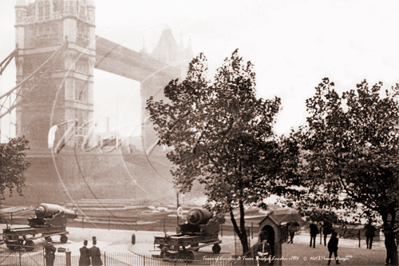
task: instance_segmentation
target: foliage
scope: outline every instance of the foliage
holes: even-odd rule
[[[22,188],[24,185],[26,178],[23,171],[27,170],[30,165],[30,163],[25,160],[26,153],[25,155],[24,151],[30,148],[28,148],[29,141],[24,138],[26,137],[10,138],[8,143],[1,143],[0,146],[0,191],[1,199],[5,200],[4,194],[8,188],[10,198],[11,197],[14,189],[22,196]]]
[[[248,248],[244,219],[246,206],[253,204],[260,204],[264,198],[270,194],[272,187],[277,186],[271,176],[275,175],[281,164],[277,161],[279,157],[279,144],[273,133],[272,128],[281,103],[279,97],[270,100],[256,99],[255,94],[255,73],[251,62],[244,62],[235,50],[230,58],[226,58],[222,66],[218,69],[213,83],[207,80],[207,68],[205,56],[201,54],[191,61],[186,79],[180,83],[176,80],[172,80],[165,88],[164,92],[169,101],[154,102],[152,98],[146,103],[161,144],[170,147],[167,157],[176,165],[172,171],[176,187],[183,191],[189,191],[195,179],[203,184],[208,201],[207,206],[210,210],[220,213],[229,213],[236,232],[240,238],[245,252]],[[233,214],[233,208],[240,208],[240,222],[238,226]]]
[[[398,103],[399,89],[398,85],[382,93],[382,83],[378,83],[370,88],[365,80],[357,85],[357,89],[345,92],[340,96],[334,88],[334,83],[325,78],[316,88],[316,94],[305,102],[309,113],[306,127],[302,127],[298,132],[292,134],[291,137],[299,139],[301,147],[302,167],[294,170],[301,176],[301,184],[306,187],[305,194],[300,196],[299,208],[306,209],[313,207],[329,209],[347,209],[353,215],[359,213],[357,220],[362,216],[370,217],[381,214],[386,234],[392,234],[397,230],[396,215],[399,208],[399,163],[398,159],[399,149],[399,108]],[[396,244],[390,248],[396,249]]]

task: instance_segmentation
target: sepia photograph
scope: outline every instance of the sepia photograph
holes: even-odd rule
[[[0,265],[54,266],[197,265],[227,266],[260,265],[398,265],[399,221],[399,38],[395,30],[399,23],[399,2],[363,0],[72,0],[0,0]]]

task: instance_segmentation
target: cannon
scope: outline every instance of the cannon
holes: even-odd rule
[[[180,234],[174,235],[159,237],[156,236],[154,240],[154,245],[159,245],[156,247],[161,248],[160,257],[166,259],[182,259],[188,261],[194,260],[194,255],[193,251],[197,251],[202,247],[213,245],[212,250],[215,253],[219,253],[221,249],[220,245],[221,241],[218,239],[219,227],[219,223],[208,210],[201,209],[193,209],[188,212],[186,222],[179,225],[180,230]]]
[[[65,208],[61,206],[53,204],[42,203],[35,211],[35,216],[28,219],[28,223],[29,227],[12,228],[8,226],[3,230],[1,243],[5,243],[8,249],[13,250],[23,247],[28,251],[32,251],[34,248],[34,244],[33,240],[49,236],[60,235],[60,242],[65,244],[68,240],[67,234],[70,234],[66,230],[67,220],[76,218],[77,216],[76,212]]]
[[[70,210],[58,205],[52,204],[42,203],[35,211],[35,217],[28,219],[29,226],[33,227],[37,227],[50,226],[57,227],[61,226],[66,227],[67,223],[67,219],[75,219],[77,216],[76,212]]]

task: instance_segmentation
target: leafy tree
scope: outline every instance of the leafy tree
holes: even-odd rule
[[[297,198],[300,202],[299,207],[305,209],[310,207],[346,209],[357,216],[358,222],[360,217],[380,215],[383,221],[384,232],[387,239],[386,244],[387,252],[394,255],[393,264],[398,265],[397,250],[394,235],[398,230],[396,215],[399,209],[399,163],[398,159],[399,151],[399,108],[398,103],[399,85],[382,93],[382,82],[370,87],[365,80],[357,85],[357,89],[345,92],[340,96],[334,88],[334,83],[325,78],[316,88],[316,94],[305,102],[309,113],[306,127],[302,127],[299,131],[292,135],[300,139],[303,159],[302,167],[295,170],[297,174],[301,176],[301,181],[306,193]]]
[[[24,185],[26,178],[24,172],[31,164],[25,160],[26,153],[25,155],[24,151],[30,148],[28,148],[29,141],[24,138],[26,137],[20,137],[16,138],[10,138],[7,143],[0,143],[0,191],[1,199],[5,199],[4,195],[8,188],[10,198],[11,197],[14,189],[22,196],[22,188]]]
[[[256,99],[255,94],[255,73],[251,62],[244,62],[235,50],[230,58],[226,58],[223,64],[218,70],[213,83],[207,80],[207,66],[205,56],[201,54],[191,61],[186,79],[179,84],[177,80],[173,80],[163,89],[168,101],[154,102],[151,97],[147,103],[147,109],[150,113],[154,127],[160,139],[159,144],[171,147],[167,153],[167,157],[174,165],[172,172],[175,184],[182,192],[191,190],[194,180],[198,180],[204,186],[207,199],[207,208],[218,213],[229,213],[235,231],[239,237],[242,244],[244,254],[248,249],[247,236],[245,228],[245,206],[256,204],[261,204],[263,199],[270,193],[273,181],[268,174],[276,173],[278,164],[273,162],[277,160],[279,151],[272,129],[281,102],[278,97],[270,100]],[[232,211],[238,207],[240,215],[238,223]]]

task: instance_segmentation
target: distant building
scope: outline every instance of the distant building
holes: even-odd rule
[[[183,79],[186,75],[188,64],[193,58],[193,53],[191,45],[191,39],[189,43],[186,48],[181,37],[179,45],[177,43],[174,37],[170,28],[166,27],[163,31],[161,37],[150,56],[166,64],[171,64],[176,65],[181,67],[181,76]]]

